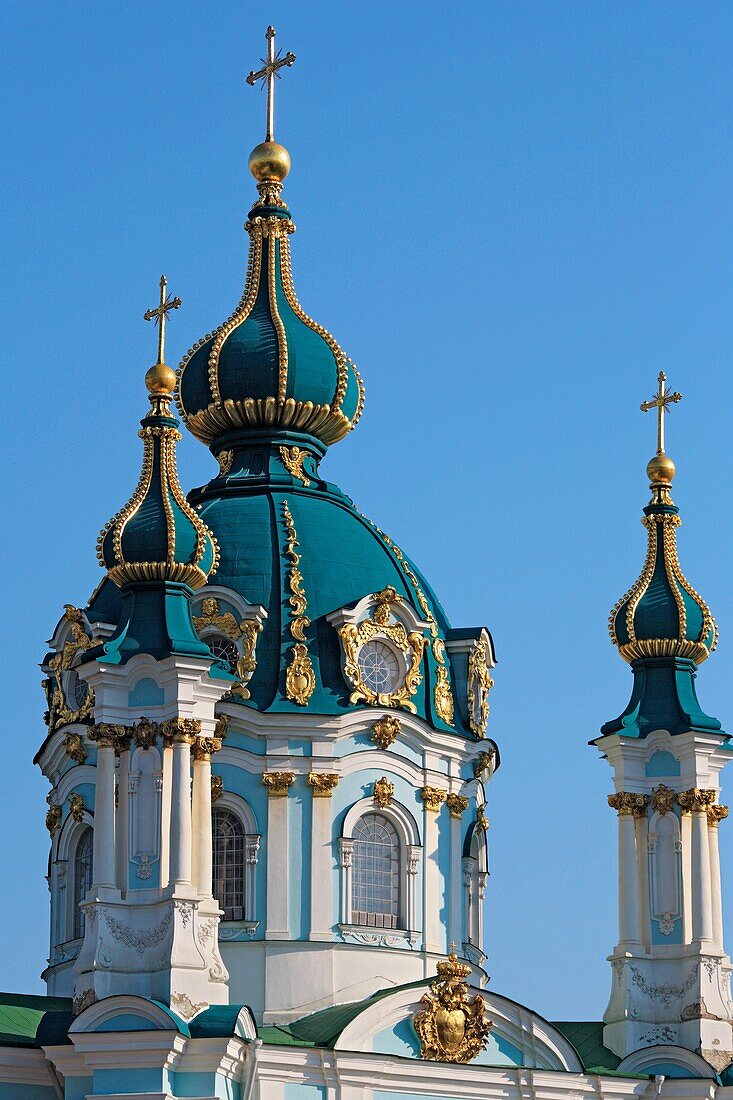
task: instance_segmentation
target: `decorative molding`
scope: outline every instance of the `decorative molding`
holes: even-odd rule
[[[308,772],[307,781],[312,789],[313,797],[323,797],[330,798],[334,789],[338,784],[339,776],[335,773],[322,773]]]
[[[471,974],[471,967],[459,961],[452,951],[448,959],[437,964],[438,978],[430,982],[429,991],[421,999],[422,1008],[413,1018],[413,1026],[421,1042],[421,1059],[455,1063],[467,1063],[485,1049],[492,1024],[487,1015],[487,1004],[479,994],[470,999],[468,983],[464,980]]]
[[[269,797],[283,797],[288,795],[289,788],[293,783],[296,775],[292,772],[286,772],[275,771],[262,773],[262,783],[266,786]]]
[[[302,586],[304,580],[298,567],[302,557],[295,548],[299,545],[293,519],[287,500],[283,500],[282,506],[287,538],[284,552],[290,563],[287,579],[291,594],[288,599],[291,610],[290,632],[295,642],[291,650],[289,663],[286,672],[285,687],[286,697],[301,706],[306,706],[315,689],[315,674],[307,648],[305,631],[310,625],[310,620],[305,614],[307,607],[307,599]]]
[[[172,912],[170,908],[158,925],[142,930],[134,930],[124,923],[111,916],[105,908],[101,907],[102,914],[112,937],[125,946],[135,951],[138,955],[142,956],[147,948],[159,944],[165,937],[171,922]]]
[[[463,814],[468,807],[469,801],[468,797],[456,793],[452,793],[447,796],[446,802],[452,818],[461,819]]]
[[[238,619],[230,612],[221,612],[219,601],[215,598],[210,596],[203,599],[200,606],[200,614],[194,617],[194,625],[200,637],[205,643],[205,630],[216,631],[236,644],[239,655],[236,663],[235,670],[239,683],[233,686],[226,695],[230,697],[237,696],[243,699],[250,699],[250,693],[247,685],[252,678],[257,666],[255,655],[257,639],[263,627],[259,618]]]
[[[67,756],[77,764],[83,764],[87,758],[87,753],[84,747],[82,736],[78,733],[72,732],[68,732],[64,737],[63,745]]]
[[[94,692],[89,689],[81,707],[76,705],[76,701],[67,698],[69,672],[81,654],[102,642],[100,638],[92,638],[86,628],[83,612],[72,605],[65,605],[63,620],[70,625],[67,639],[62,648],[49,660],[48,667],[51,674],[49,680],[45,681],[48,703],[47,721],[51,732],[66,724],[88,721],[94,713]]]
[[[488,819],[485,815],[483,807],[478,807],[477,810],[475,824],[475,828],[484,833],[488,831],[490,823]]]
[[[385,808],[391,805],[395,788],[393,783],[388,780],[386,776],[383,776],[374,782],[373,793],[374,802],[378,807]]]
[[[159,723],[150,719],[142,716],[133,726],[135,745],[142,750],[148,750],[155,746],[157,739],[161,732],[161,728]]]
[[[650,800],[648,795],[632,792],[618,792],[608,796],[608,803],[611,808],[616,809],[620,816],[631,815],[638,817],[644,816]]]
[[[394,742],[400,734],[402,726],[400,719],[392,715],[385,715],[372,724],[371,740],[382,750],[387,750]]]
[[[234,451],[231,449],[226,449],[219,452],[217,456],[216,455],[220,467],[219,474],[221,476],[226,476],[231,470],[234,457]]]
[[[208,1002],[205,1001],[193,1003],[187,994],[175,992],[170,996],[170,1007],[180,1016],[187,1021],[191,1020],[197,1013],[208,1006]]]
[[[480,752],[473,762],[473,774],[476,779],[481,779],[484,774],[492,768],[496,754],[494,750],[489,752],[485,751]]]
[[[164,744],[169,746],[176,742],[192,744],[195,737],[201,733],[201,721],[190,718],[178,717],[162,722],[161,728]]]
[[[426,810],[437,813],[447,798],[447,792],[439,788],[428,786],[424,786],[420,792]]]

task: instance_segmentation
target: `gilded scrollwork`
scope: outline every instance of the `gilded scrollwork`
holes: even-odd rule
[[[465,796],[456,793],[452,793],[447,796],[446,803],[451,817],[460,820],[463,814],[468,807],[469,799]]]
[[[338,630],[342,643],[344,655],[344,675],[353,688],[350,698],[351,704],[363,701],[371,705],[402,707],[413,712],[417,709],[412,700],[422,680],[420,668],[426,644],[425,636],[416,631],[408,632],[403,624],[394,616],[393,609],[403,599],[391,585],[380,592],[373,594],[374,607],[371,616],[358,623],[344,623]],[[401,683],[390,693],[378,693],[365,681],[359,662],[359,650],[374,637],[385,637],[402,653],[406,670]]]
[[[339,781],[339,776],[335,773],[321,773],[309,772],[307,778],[308,783],[312,790],[313,797],[319,797],[330,798]]]
[[[276,771],[274,772],[265,772],[262,776],[262,782],[267,789],[269,797],[284,797],[288,795],[289,788],[293,783],[296,775],[292,772],[284,772]]]
[[[608,803],[611,808],[616,810],[620,816],[629,815],[636,817],[641,817],[645,815],[650,800],[648,795],[635,792],[617,792],[608,796]]]
[[[660,784],[652,791],[651,801],[652,809],[662,816],[671,811],[676,801],[676,792],[664,784]]]
[[[219,452],[217,456],[220,469],[220,476],[226,476],[231,470],[233,463],[234,455],[234,451],[230,449],[226,449]]]
[[[485,737],[489,714],[489,693],[494,683],[489,671],[489,637],[484,633],[476,642],[468,657],[467,694],[467,703],[470,729],[478,738]]]
[[[287,580],[291,595],[287,598],[291,609],[290,631],[295,643],[290,652],[290,660],[286,670],[285,687],[286,697],[302,706],[306,706],[315,689],[315,675],[307,647],[305,632],[310,624],[310,620],[305,613],[307,606],[307,599],[303,587],[303,578],[299,568],[301,556],[297,550],[299,544],[293,518],[287,500],[283,500],[282,505],[287,537],[285,553],[290,565]]]
[[[64,737],[64,750],[69,758],[78,764],[83,764],[88,756],[84,745],[82,736],[78,733],[72,732],[68,732]]]
[[[692,788],[677,794],[677,800],[683,814],[699,812],[703,812],[707,813],[711,807],[715,804],[717,795],[715,790],[711,789]]]
[[[429,811],[437,813],[446,801],[447,793],[445,790],[431,786],[425,786],[421,789],[420,794],[426,809]]]
[[[219,800],[223,794],[223,777],[219,775],[211,775],[211,794],[212,802]]]
[[[421,1055],[422,1059],[456,1063],[467,1063],[485,1049],[492,1024],[487,1015],[487,1006],[480,994],[470,997],[466,978],[471,974],[471,967],[459,961],[452,951],[447,960],[437,963],[438,978],[430,982],[429,991],[421,999],[422,1008],[413,1018],[413,1025],[421,1043]]]
[[[712,827],[717,827],[721,821],[727,818],[729,814],[729,807],[721,804],[714,804],[708,808],[707,813],[709,825]]]
[[[205,631],[216,631],[236,644],[239,655],[235,667],[235,671],[239,682],[231,690],[229,694],[244,699],[250,699],[248,685],[257,667],[255,655],[257,639],[263,624],[257,619],[238,620],[232,612],[222,612],[218,600],[213,597],[206,597],[201,603],[199,615],[194,617],[194,626],[205,642]]]
[[[394,794],[394,784],[388,780],[386,776],[383,776],[374,782],[373,795],[375,805],[381,808],[386,808],[391,804]]]
[[[62,806],[55,804],[48,807],[45,819],[45,824],[52,838],[60,827],[62,816]]]
[[[92,637],[85,626],[83,612],[72,605],[66,604],[63,619],[69,624],[67,638],[62,647],[49,661],[50,680],[47,689],[49,703],[48,718],[49,729],[52,733],[62,725],[88,721],[94,713],[94,694],[89,687],[80,707],[77,700],[68,698],[71,677],[68,675],[77,659],[82,653],[99,644],[101,639]]]
[[[400,719],[395,716],[390,715],[386,715],[373,723],[371,737],[372,741],[385,751],[392,745],[399,735],[401,731],[401,724]]]
[[[78,823],[82,822],[87,808],[83,796],[79,793],[75,793],[71,795],[70,804],[70,814],[74,821]]]

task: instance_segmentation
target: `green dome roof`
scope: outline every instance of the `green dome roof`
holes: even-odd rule
[[[185,425],[201,440],[211,445],[232,430],[278,428],[309,433],[327,445],[340,440],[357,423],[363,407],[364,391],[358,371],[330,333],[305,313],[298,301],[292,281],[289,236],[295,229],[286,206],[280,203],[260,200],[250,213],[246,228],[250,236],[249,260],[244,293],[232,316],[194,346],[185,356],[180,366],[176,398]]]
[[[154,406],[150,414],[142,420],[139,434],[144,444],[143,464],[138,486],[129,501],[106,525],[99,536],[97,550],[100,564],[107,569],[111,579],[119,586],[140,581],[167,581],[183,583],[193,588],[202,587],[217,565],[218,549],[212,536],[185,498],[178,480],[175,447],[181,437],[177,420],[169,414],[169,397],[157,395],[150,398]]]

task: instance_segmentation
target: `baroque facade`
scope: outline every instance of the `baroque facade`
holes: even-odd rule
[[[48,731],[35,759],[48,781],[50,933],[46,996],[1,995],[0,1095],[8,1100],[106,1098],[269,1100],[339,1100],[450,1097],[725,1096],[733,1053],[730,962],[724,948],[717,828],[728,812],[719,802],[719,774],[731,751],[719,722],[703,713],[694,691],[697,668],[716,646],[716,627],[707,606],[682,574],[675,545],[680,513],[670,497],[674,466],[664,451],[663,425],[670,394],[663,382],[649,406],[659,415],[658,449],[648,468],[652,497],[643,514],[650,542],[641,577],[611,613],[611,638],[634,672],[631,702],[594,743],[613,768],[619,841],[619,940],[611,955],[611,997],[603,1021],[554,1024],[488,987],[482,913],[488,874],[487,790],[500,759],[487,729],[495,647],[487,627],[452,628],[432,588],[406,553],[320,471],[328,449],[356,427],[365,401],[360,373],[335,338],[300,307],[289,255],[294,224],[282,193],[291,158],[274,139],[274,77],[296,58],[275,53],[272,28],[261,77],[268,85],[267,139],[249,157],[258,193],[248,217],[249,257],[243,294],[233,311],[186,354],[177,373],[165,364],[166,315],[180,305],[161,278],[159,305],[145,315],[158,324],[158,357],[145,377],[150,409],[141,421],[142,467],[136,491],[103,528],[96,550],[104,577],[85,606],[66,605],[43,662]],[[218,468],[209,483],[184,495],[175,466],[181,424],[210,449]]]

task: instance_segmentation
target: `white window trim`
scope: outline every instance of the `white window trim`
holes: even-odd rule
[[[230,938],[221,935],[221,928],[225,923],[228,928],[239,924],[252,935],[260,923],[257,914],[257,869],[262,835],[257,830],[257,826],[253,811],[245,799],[235,793],[224,790],[221,795],[212,805],[212,815],[218,810],[225,810],[233,814],[240,822],[244,830],[245,862],[244,903],[244,921],[220,921],[220,939]]]

